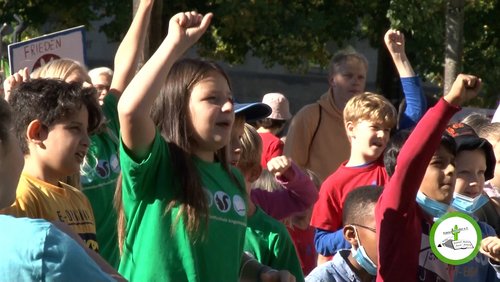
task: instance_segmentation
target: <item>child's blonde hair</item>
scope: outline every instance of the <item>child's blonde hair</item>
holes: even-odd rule
[[[369,92],[364,92],[366,93],[356,95],[348,101],[343,111],[344,123],[351,122],[355,123],[361,120],[365,120],[380,123],[385,127],[392,128],[396,125],[397,117],[397,112],[394,106],[386,98],[381,95]]]
[[[241,154],[240,158],[238,162],[238,167],[243,171],[252,168],[257,165],[261,166],[260,165],[262,152],[262,141],[260,136],[253,126],[245,122],[244,126],[244,130],[243,134],[240,139],[241,147]]]
[[[479,128],[478,132],[477,133],[480,137],[488,140],[492,145],[496,145],[495,144],[491,142],[500,142],[500,123],[489,123]]]
[[[31,78],[47,78],[60,79],[66,81],[73,73],[77,72],[81,75],[82,81],[86,82],[91,84],[91,80],[89,75],[85,66],[74,60],[70,59],[62,58],[64,59],[58,59],[51,61],[40,67],[34,70],[31,75]]]
[[[275,175],[268,170],[264,169],[261,174],[259,178],[253,183],[253,187],[264,190],[271,192],[283,190],[283,188],[281,184],[277,181]]]

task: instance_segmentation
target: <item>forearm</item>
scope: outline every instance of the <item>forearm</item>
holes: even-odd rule
[[[292,162],[290,169],[290,173],[286,173],[282,176],[276,177],[277,180],[287,191],[291,200],[291,204],[295,205],[299,205],[304,210],[310,207],[317,201],[318,197],[318,191],[312,181],[297,165]]]
[[[427,108],[427,103],[425,95],[423,93],[419,77],[417,76],[411,77],[401,78],[401,83],[406,102],[405,112],[403,113],[399,122],[399,129],[404,129],[413,127],[418,122],[425,112]]]
[[[315,235],[314,239],[315,243],[316,251],[320,254],[324,256],[331,256],[335,254],[338,250],[345,249],[350,249],[351,245],[344,239],[343,234],[343,229],[340,229],[334,232],[332,232],[315,228]]]
[[[135,15],[130,27],[118,48],[115,56],[114,65],[114,74],[110,88],[114,90],[112,93],[119,96],[133,77],[136,71],[138,62],[140,55],[143,50],[146,36],[148,32],[148,26],[151,12],[154,2],[153,0],[141,0],[138,7]]]
[[[441,137],[448,122],[453,115],[460,109],[441,99],[435,106],[427,112],[417,125],[402,148],[397,159],[397,166],[394,174],[389,182],[386,186],[379,202],[378,206],[383,206],[383,210],[395,210],[402,214],[406,213],[408,209],[414,206],[416,195],[428,165],[433,155],[439,148]]]
[[[401,54],[402,53],[393,53],[395,54],[391,54],[391,56],[395,65],[399,75],[401,78],[406,77],[411,77],[415,76],[415,73],[405,53]]]
[[[175,43],[170,42],[168,35],[158,49],[132,80],[125,90],[118,104],[118,109],[120,124],[121,135],[123,143],[132,153],[136,157],[140,159],[146,154],[154,138],[155,131],[155,127],[153,122],[149,115],[150,110],[164,83],[167,75],[171,67],[174,63],[184,52],[184,48],[178,48]]]

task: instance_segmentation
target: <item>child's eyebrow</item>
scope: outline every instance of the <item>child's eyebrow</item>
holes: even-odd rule
[[[78,121],[71,121],[70,120],[69,125],[74,125],[83,126],[83,123]]]

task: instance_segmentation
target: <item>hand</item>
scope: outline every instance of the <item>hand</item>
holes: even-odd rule
[[[499,238],[492,236],[491,237],[487,237],[482,240],[481,243],[480,252],[484,254],[486,256],[498,262],[500,262],[500,238]]]
[[[175,15],[170,19],[167,38],[173,43],[182,47],[184,52],[195,43],[197,42],[207,29],[211,21],[213,14],[209,13],[205,15],[198,14],[197,12],[192,11],[188,12],[179,13]]]
[[[405,55],[405,41],[404,34],[398,30],[390,29],[385,33],[384,37],[384,41],[386,46],[391,54],[392,55],[398,54],[403,55]]]
[[[288,170],[290,170],[292,164],[292,160],[289,158],[285,156],[278,156],[268,161],[267,165],[267,169],[277,177],[280,176],[284,175]]]
[[[456,106],[460,106],[467,101],[477,96],[481,88],[481,79],[475,76],[471,75],[463,74],[459,74],[456,79],[451,88],[448,94],[445,95],[444,98],[447,102]]]
[[[278,271],[273,269],[266,272],[263,272],[260,277],[261,281],[266,282],[295,282],[296,280],[294,276],[289,272],[285,270]]]
[[[27,67],[25,67],[12,75],[8,77],[4,80],[3,84],[5,95],[4,97],[6,101],[9,101],[9,99],[12,89],[13,89],[23,82],[25,82],[29,80],[29,72]]]

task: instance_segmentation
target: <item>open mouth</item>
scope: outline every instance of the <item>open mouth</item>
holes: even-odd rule
[[[231,122],[227,121],[220,121],[222,122],[217,122],[216,125],[220,127],[229,127],[231,126]]]
[[[82,162],[83,162],[84,159],[86,154],[85,152],[77,152],[76,155],[79,161]]]

